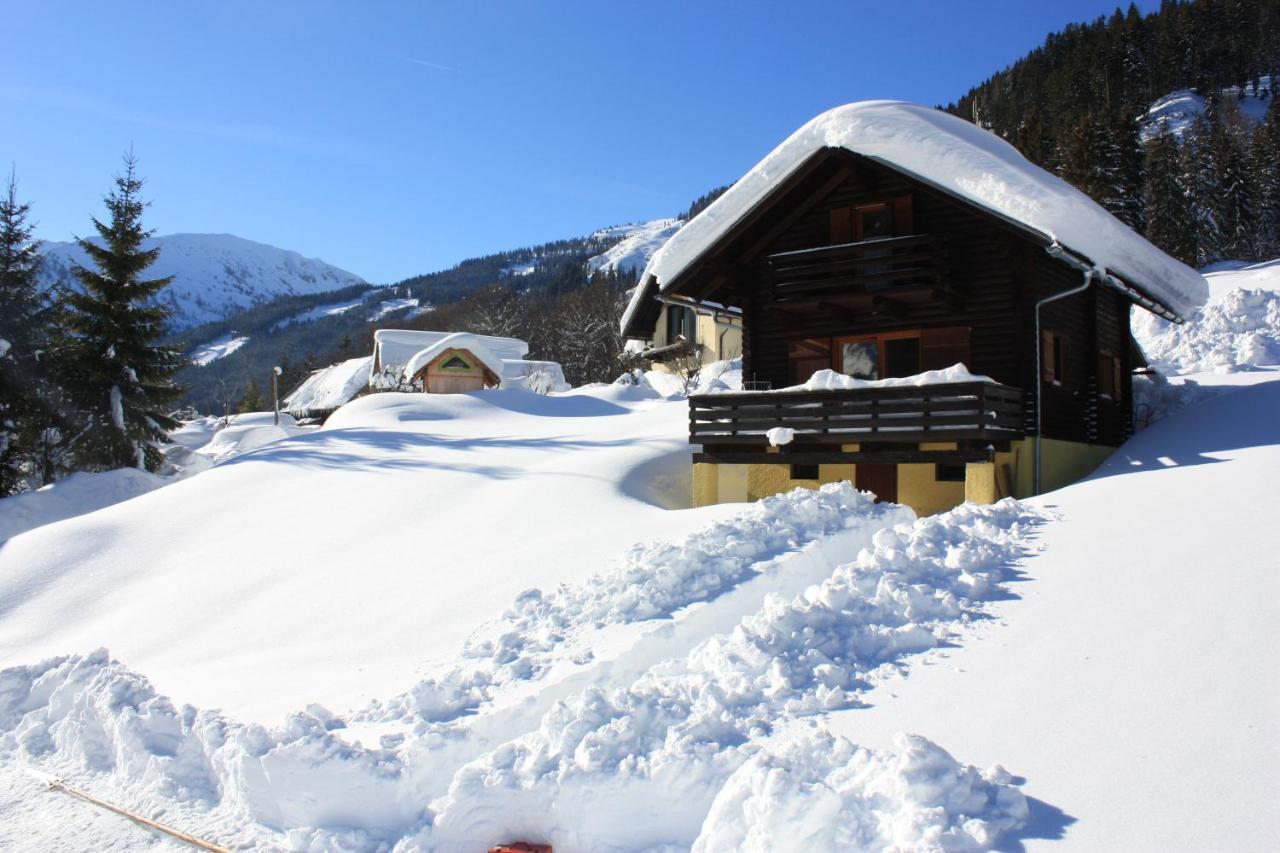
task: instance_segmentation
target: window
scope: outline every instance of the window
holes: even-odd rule
[[[855,208],[855,234],[858,240],[865,240],[894,236],[894,224],[893,209],[887,202],[878,204],[859,206]]]
[[[689,343],[696,343],[696,316],[693,310],[682,306],[668,305],[666,309],[667,313],[667,344],[676,343],[678,338],[682,337]]]
[[[815,464],[802,464],[794,463],[790,465],[790,478],[793,480],[816,480],[820,479],[819,465]]]
[[[472,369],[472,365],[459,355],[455,353],[441,365],[441,369],[448,370],[468,370]]]
[[[1065,384],[1066,378],[1068,339],[1063,335],[1054,331],[1042,330],[1041,335],[1041,369],[1042,380],[1057,385]]]
[[[1107,352],[1102,352],[1098,354],[1097,371],[1097,387],[1099,395],[1104,398],[1118,402],[1123,399],[1123,366],[1119,358]]]
[[[921,349],[919,336],[892,338],[884,341],[884,357],[883,378],[895,378],[913,376],[921,372]]]
[[[957,464],[937,463],[935,466],[935,480],[938,482],[965,482],[966,465],[962,464]]]
[[[834,245],[873,239],[911,234],[913,229],[912,198],[909,194],[862,204],[832,209],[830,213],[830,243]]]
[[[878,346],[875,339],[860,341],[854,341],[843,343],[841,347],[841,373],[855,378],[875,380],[879,378],[879,369]]]

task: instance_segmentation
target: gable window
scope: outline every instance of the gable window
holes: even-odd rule
[[[905,195],[897,197],[832,209],[830,213],[830,242],[834,245],[911,234],[913,230],[912,215],[912,196]]]
[[[1097,364],[1097,378],[1098,392],[1101,397],[1118,402],[1123,399],[1123,371],[1121,360],[1116,356],[1104,351],[1099,353]]]
[[[463,357],[456,353],[451,356],[441,365],[441,369],[448,370],[470,370],[473,366],[466,361]]]
[[[894,220],[892,207],[887,203],[872,204],[855,207],[855,233],[858,240],[865,240],[893,236],[894,232]]]
[[[689,344],[696,343],[696,316],[693,310],[684,306],[668,305],[666,309],[667,313],[667,321],[666,328],[668,344],[676,343],[678,338],[683,337]]]
[[[1042,329],[1041,336],[1042,381],[1048,382],[1055,385],[1063,385],[1066,380],[1066,372],[1068,341],[1065,336],[1057,332]]]

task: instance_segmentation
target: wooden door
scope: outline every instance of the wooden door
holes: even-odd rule
[[[871,492],[876,495],[877,502],[897,502],[897,466],[893,464],[875,464],[857,463],[855,471],[855,484],[857,489]]]

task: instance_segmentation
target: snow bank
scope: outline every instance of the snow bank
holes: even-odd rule
[[[477,632],[463,649],[458,662],[442,675],[424,680],[406,696],[365,715],[384,720],[409,715],[429,721],[451,719],[491,699],[495,689],[516,680],[532,678],[575,652],[569,640],[582,631],[668,617],[682,608],[718,597],[770,568],[771,562],[840,532],[853,532],[869,541],[876,530],[913,519],[910,509],[892,504],[877,504],[869,493],[857,492],[847,481],[812,490],[800,489],[751,504],[728,520],[717,522],[674,543],[661,543],[632,547],[616,569],[546,593],[535,589],[524,592],[500,621]],[[578,650],[590,656],[590,647]]]
[[[330,412],[344,405],[368,387],[372,357],[366,356],[344,361],[314,372],[282,401],[284,409],[297,418],[310,417],[320,413]]]
[[[706,249],[752,209],[813,154],[826,147],[844,147],[917,177],[999,216],[1006,217],[1088,258],[1092,263],[1126,278],[1185,317],[1208,296],[1204,280],[1193,270],[1164,254],[1069,184],[1030,163],[1015,148],[992,133],[939,110],[904,102],[863,101],[836,108],[811,120],[770,153],[719,198],[673,236],[653,256],[645,272],[665,288]],[[628,318],[636,308],[634,300],[627,312]]]
[[[1260,365],[1280,365],[1280,291],[1259,289],[1253,290],[1231,289],[1191,316],[1183,327],[1178,327],[1143,312],[1133,319],[1134,335],[1155,368],[1174,373],[1232,372]]]
[[[502,388],[518,388],[540,394],[545,394],[570,390],[571,386],[566,381],[561,364],[555,362],[539,360],[523,360],[503,359]]]
[[[893,530],[883,528],[854,562],[837,568],[829,579],[791,600],[774,597],[728,632],[713,634],[682,658],[658,663],[626,687],[591,687],[554,705],[530,732],[501,744],[457,770],[447,794],[432,803],[429,824],[414,841],[435,850],[461,850],[511,834],[543,839],[564,850],[621,850],[693,843],[716,796],[734,773],[762,749],[764,739],[785,721],[856,706],[868,680],[897,669],[908,657],[953,641],[989,600],[998,597],[1040,516],[1008,499],[991,507],[970,505]],[[974,847],[989,846],[1001,829],[1020,824],[1017,792],[1010,791],[991,812],[995,821],[969,835]],[[966,802],[970,776],[956,774],[957,802]],[[975,798],[967,801],[978,812],[983,804]],[[950,788],[941,773],[934,783]]]
[[[102,472],[79,472],[37,490],[0,499],[0,542],[31,529],[94,511],[148,492],[167,484],[166,479],[135,467]]]
[[[990,849],[1003,833],[1024,825],[1030,815],[1024,795],[1009,784],[1011,776],[998,765],[985,772],[956,761],[947,752],[923,737],[899,734],[892,752],[871,751],[816,728],[776,746],[771,744],[736,770],[717,794],[693,848],[693,853],[734,850],[746,853],[776,853],[847,850],[961,851]]]
[[[274,425],[273,413],[247,413],[234,416],[229,425],[217,431],[209,442],[197,451],[217,464],[282,439],[299,434],[302,430],[288,413],[282,411],[279,415],[279,425]]]

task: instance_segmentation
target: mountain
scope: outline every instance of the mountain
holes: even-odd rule
[[[644,269],[652,255],[685,224],[685,219],[671,218],[612,227],[595,232],[594,237],[621,237],[616,244],[604,252],[589,259],[588,268],[593,272],[600,270],[634,273],[638,276]]]
[[[174,280],[165,293],[174,311],[172,328],[177,331],[224,319],[235,312],[263,304],[280,297],[313,294],[367,284],[361,277],[316,259],[305,258],[298,253],[227,234],[174,234],[152,238],[146,245],[160,248],[159,258],[147,273],[153,277],[173,276]],[[75,243],[49,242],[43,244],[45,262],[42,277],[46,285],[61,281],[73,283],[72,264],[88,265],[87,255]]]

